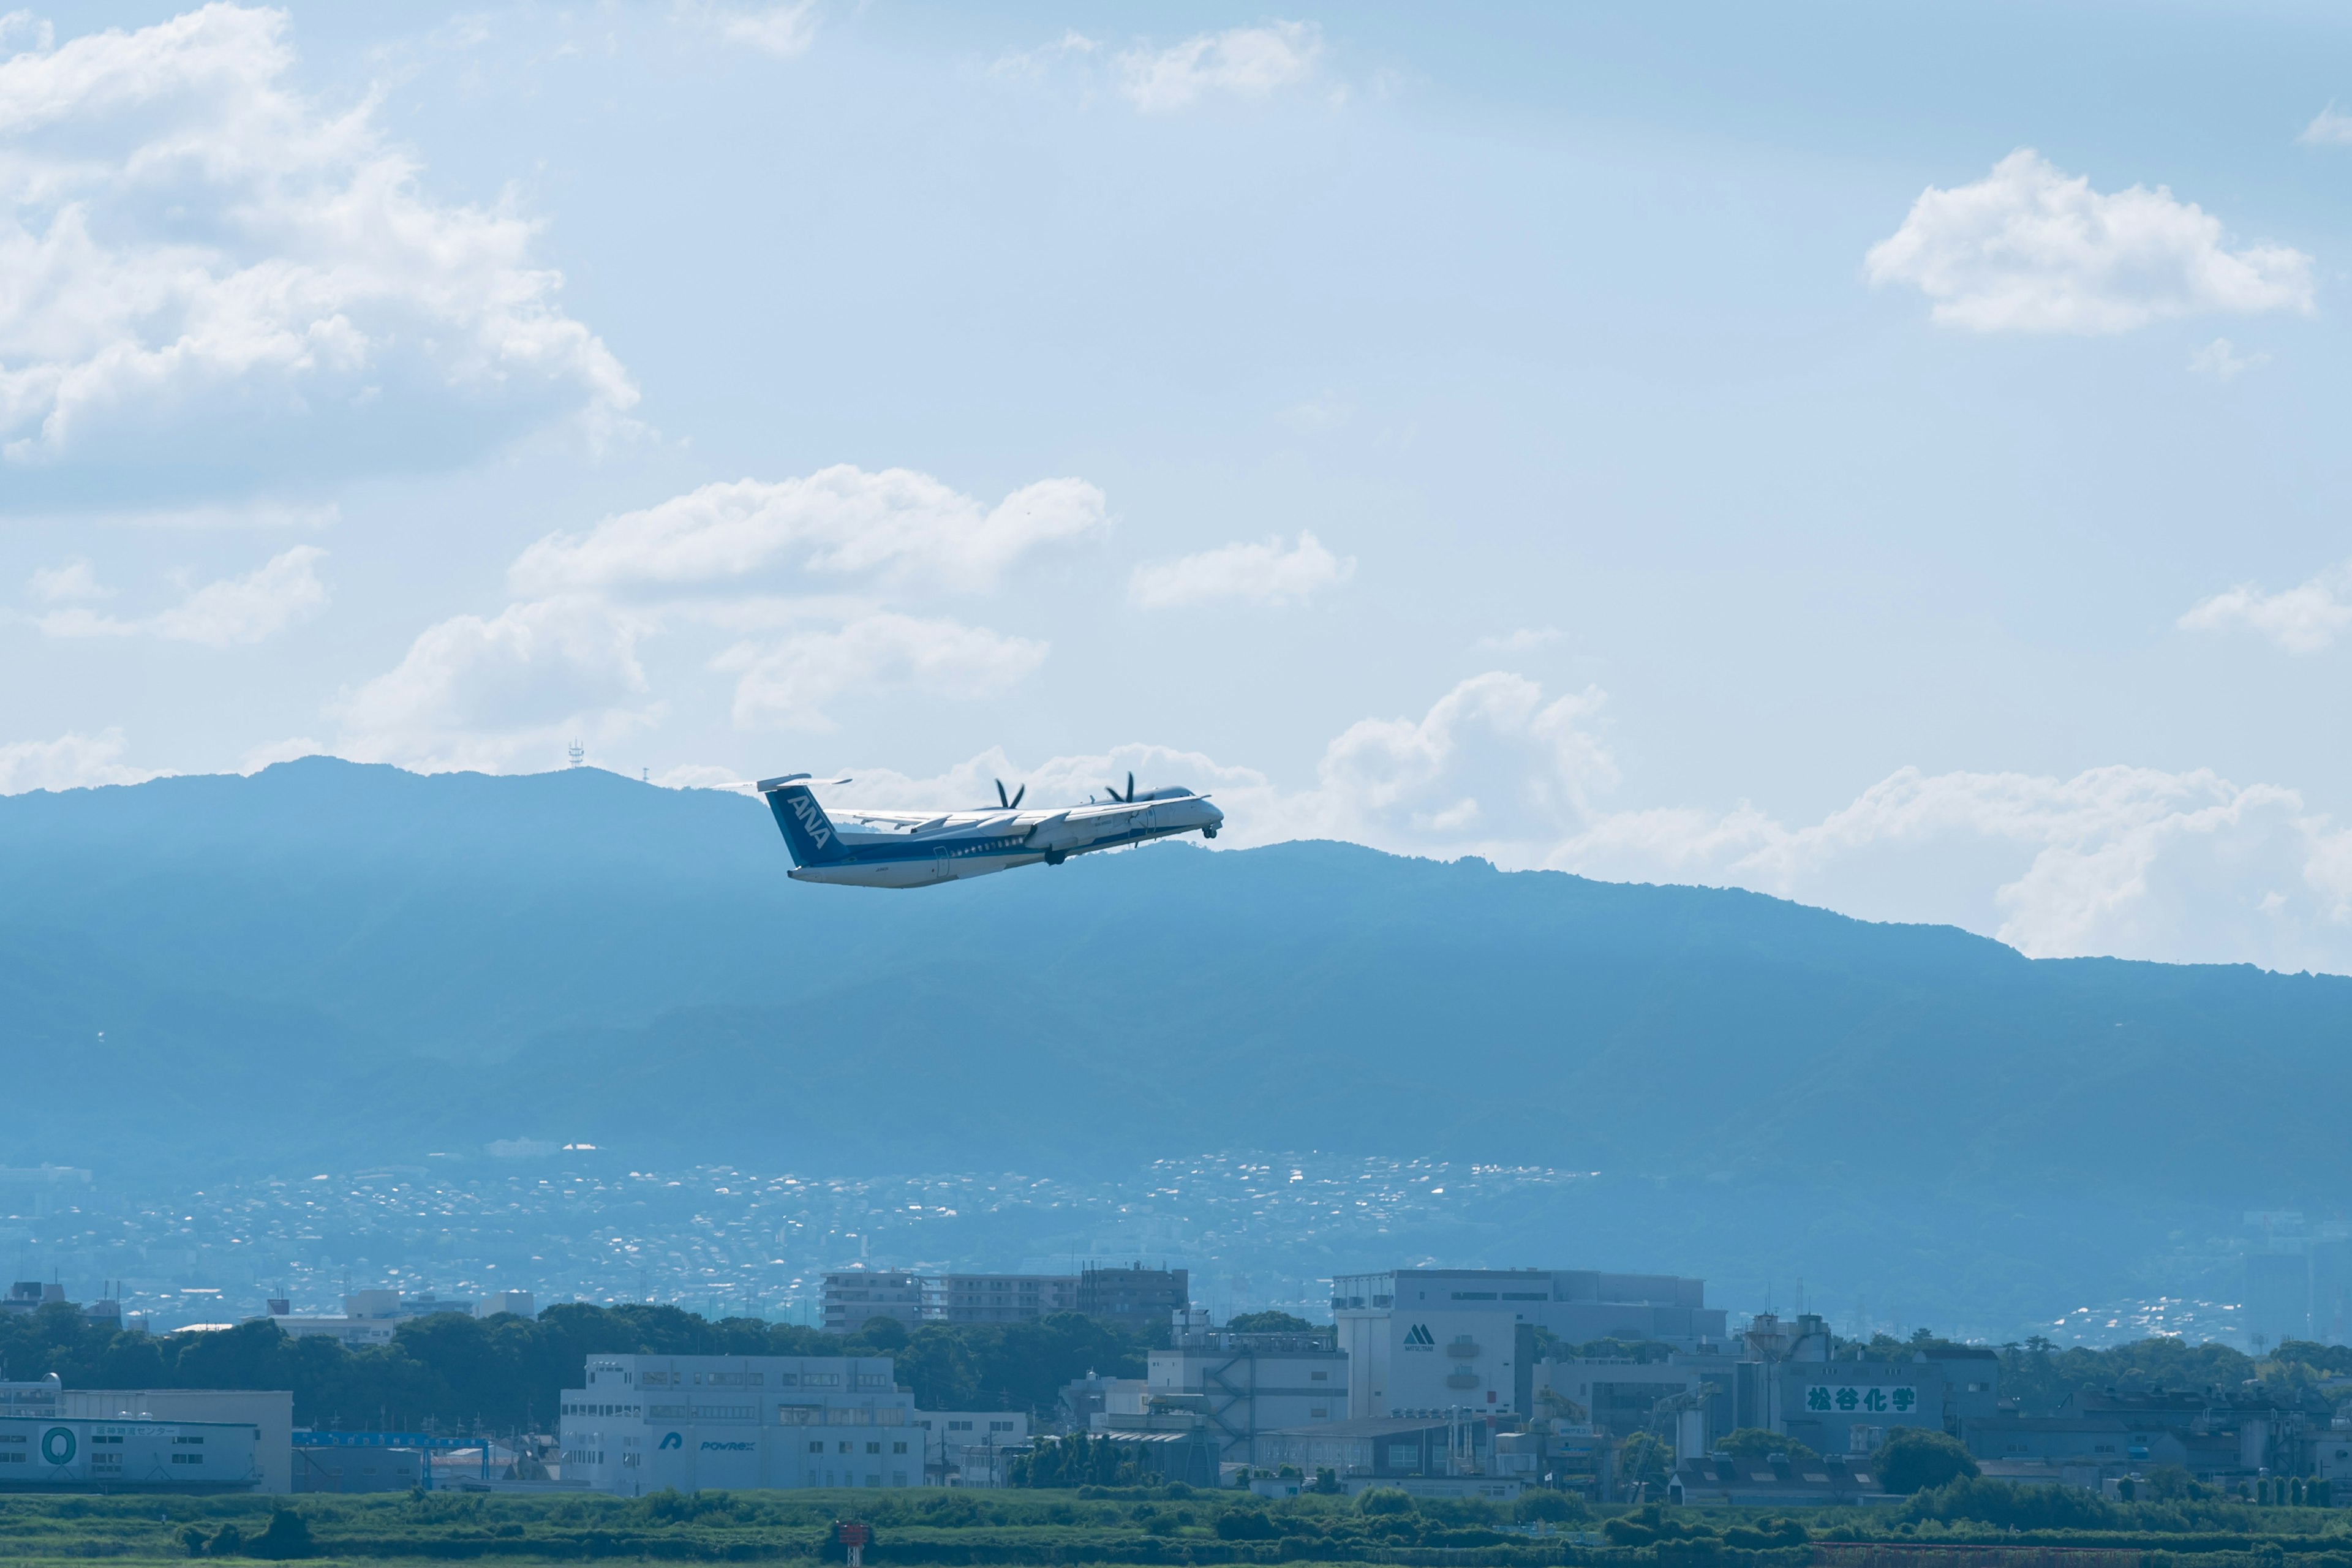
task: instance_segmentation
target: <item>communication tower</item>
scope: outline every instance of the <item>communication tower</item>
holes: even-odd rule
[[[584,749],[576,739],[568,747],[569,766],[576,768],[584,764]]]

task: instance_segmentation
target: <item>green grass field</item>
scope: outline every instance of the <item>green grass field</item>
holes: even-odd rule
[[[623,1560],[664,1563],[841,1561],[833,1523],[856,1518],[872,1529],[871,1564],[971,1564],[1384,1563],[1423,1568],[1530,1568],[1566,1563],[1683,1568],[2352,1568],[2352,1510],[2105,1504],[2089,1528],[2022,1530],[1985,1518],[1941,1518],[1925,1499],[1905,1508],[1828,1510],[1759,1519],[1751,1510],[1614,1510],[1537,1525],[1520,1515],[1562,1511],[1556,1497],[1515,1508],[1478,1502],[1307,1497],[1268,1503],[1244,1494],[1087,1488],[1070,1492],[941,1490],[664,1494],[637,1500],[448,1493],[286,1499],[21,1496],[0,1499],[0,1563],[186,1563],[194,1557],[362,1564],[482,1559],[517,1566]],[[270,1523],[281,1509],[300,1519]]]

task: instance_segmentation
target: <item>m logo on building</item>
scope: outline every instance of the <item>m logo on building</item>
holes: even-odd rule
[[[658,1448],[665,1450],[682,1448],[682,1436],[675,1431],[665,1435],[658,1445]]]
[[[1404,1348],[1418,1351],[1434,1351],[1434,1340],[1427,1325],[1416,1323],[1409,1329],[1404,1341]]]

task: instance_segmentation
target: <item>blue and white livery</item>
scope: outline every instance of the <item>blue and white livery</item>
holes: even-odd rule
[[[848,780],[814,780],[803,773],[759,782],[755,787],[767,798],[794,863],[793,879],[882,888],[918,888],[1038,863],[1059,865],[1070,856],[1196,831],[1215,838],[1224,817],[1205,797],[1181,786],[1138,793],[1130,773],[1124,795],[1113,787],[1110,801],[1057,809],[1019,809],[1026,786],[1009,796],[998,783],[999,808],[932,814],[846,810],[837,822],[816,802],[813,788]]]

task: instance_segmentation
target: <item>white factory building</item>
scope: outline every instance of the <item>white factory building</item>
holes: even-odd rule
[[[1533,1415],[1537,1327],[1572,1345],[1604,1338],[1664,1342],[1688,1351],[1723,1340],[1726,1312],[1704,1306],[1704,1281],[1668,1276],[1608,1274],[1583,1270],[1478,1270],[1421,1268],[1335,1278],[1332,1302],[1339,1350],[1347,1353],[1349,1410],[1358,1417],[1415,1416],[1460,1409]]]
[[[1348,1418],[1349,1357],[1335,1348],[1328,1332],[1239,1332],[1211,1327],[1206,1311],[1188,1310],[1174,1313],[1171,1347],[1150,1352],[1140,1414],[1189,1412],[1204,1417],[1218,1437],[1223,1462],[1264,1463],[1261,1450],[1264,1435]],[[1118,1429],[1118,1413],[1107,1411],[1097,1428]]]
[[[633,1497],[663,1489],[911,1488],[924,1484],[927,1433],[916,1423],[913,1396],[897,1386],[890,1359],[638,1355],[593,1356],[586,1364],[584,1387],[562,1392],[559,1422],[562,1475],[606,1492]]]
[[[40,1381],[0,1384],[0,1494],[21,1488],[173,1492],[249,1492],[276,1489],[268,1485],[261,1426],[248,1421],[192,1419],[155,1414],[128,1404],[121,1412],[110,1409],[115,1400],[137,1401],[138,1395],[81,1394],[63,1391],[54,1374]]]

